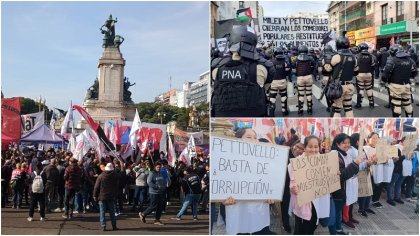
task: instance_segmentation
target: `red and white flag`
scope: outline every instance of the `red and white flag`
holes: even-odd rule
[[[168,158],[168,164],[174,167],[175,166],[176,156],[174,146],[172,142],[171,136],[169,135],[168,134],[169,139],[169,143]]]
[[[179,159],[180,160],[185,163],[187,167],[191,165],[191,163],[188,153],[188,147],[185,147],[180,156]]]

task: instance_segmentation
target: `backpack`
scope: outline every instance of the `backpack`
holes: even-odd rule
[[[330,100],[331,101],[335,100],[341,97],[343,93],[343,89],[341,83],[341,81],[337,79],[333,79],[328,85],[327,91],[326,94],[326,98]]]
[[[42,170],[39,176],[36,172],[35,170],[34,172],[35,176],[32,185],[32,192],[35,193],[43,193],[44,189],[44,186],[43,181],[41,176],[43,172]]]

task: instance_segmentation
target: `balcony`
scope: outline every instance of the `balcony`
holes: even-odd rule
[[[342,15],[339,20],[340,24],[342,24],[346,22],[347,20],[347,22],[359,17],[362,17],[366,15],[366,12],[364,11],[356,11],[358,12],[351,13],[347,13],[346,19],[344,16],[344,12]]]

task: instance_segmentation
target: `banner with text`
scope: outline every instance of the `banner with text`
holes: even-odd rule
[[[212,135],[210,144],[212,164],[211,175],[211,199],[217,201],[223,201],[229,197],[233,197],[237,200],[262,200],[267,199],[282,200],[287,170],[288,157],[289,147],[264,143],[254,142],[247,140],[238,139],[223,137]]]
[[[310,48],[321,48],[321,43],[323,40],[323,35],[329,31],[328,19],[324,18],[309,18],[277,17],[263,17],[261,27],[261,40],[267,43],[272,41],[276,47],[287,45],[296,46],[304,45]]]
[[[21,123],[22,127],[21,131],[22,135],[23,135],[34,130],[39,127],[45,122],[44,119],[44,109],[43,111],[29,114],[21,115]]]
[[[297,199],[298,197],[298,205],[301,206],[312,201],[313,200],[322,196],[340,189],[340,176],[338,175],[339,167],[338,152],[331,152],[327,154],[321,154],[309,156],[303,155],[294,159],[290,159],[293,175],[295,178],[298,190]]]

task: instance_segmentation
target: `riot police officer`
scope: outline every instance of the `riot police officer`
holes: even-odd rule
[[[407,117],[413,117],[413,109],[411,103],[411,90],[410,77],[414,75],[415,77],[416,70],[415,63],[411,59],[407,53],[402,49],[400,45],[396,44],[391,46],[389,50],[390,57],[388,59],[385,66],[382,77],[382,81],[389,84],[388,86],[390,94],[391,101],[392,117],[400,117],[402,112],[402,108],[404,108]]]
[[[264,87],[265,84],[270,84],[275,73],[274,67],[271,62],[260,57],[256,52],[257,36],[248,30],[246,26],[240,26],[233,29],[230,35],[229,44],[229,49],[232,54],[227,60],[221,60],[215,59],[212,63],[212,78],[214,81],[214,88],[212,96],[212,117],[260,117],[266,115],[269,102],[266,95]]]
[[[321,83],[325,86],[326,86],[332,75],[333,68],[331,64],[332,58],[336,53],[333,50],[332,46],[330,45],[325,45],[323,52],[320,57],[318,65],[319,65],[318,71],[322,76]],[[333,102],[328,99],[326,99],[327,103],[327,112],[330,112],[330,108]]]
[[[313,71],[315,67],[315,62],[313,58],[308,55],[308,48],[302,44],[298,49],[299,54],[296,59],[293,68],[295,69],[297,78],[298,96],[298,114],[303,115],[304,98],[306,95],[307,105],[307,110],[308,114],[312,115],[312,97]]]
[[[349,39],[343,36],[339,36],[336,41],[336,45],[338,53],[332,57],[331,65],[333,66],[333,79],[337,79],[341,82],[342,90],[342,96],[333,100],[332,109],[333,117],[341,117],[341,111],[344,107],[345,117],[353,117],[352,104],[352,96],[354,92],[354,86],[352,82],[352,78],[357,75],[358,71],[357,61],[355,57],[349,49],[350,45]]]
[[[289,112],[287,106],[287,77],[289,73],[290,69],[290,65],[285,55],[284,51],[281,47],[277,47],[274,52],[274,59],[271,60],[273,64],[276,72],[270,87],[269,92],[270,101],[274,106],[276,99],[277,94],[279,94],[281,98],[281,108],[283,116],[287,116]]]
[[[365,90],[368,97],[369,103],[369,108],[374,108],[373,87],[373,75],[375,67],[375,60],[373,56],[368,52],[368,45],[365,43],[361,43],[359,46],[359,52],[360,52],[357,56],[357,60],[359,69],[359,73],[356,78],[357,104],[356,102],[355,108],[361,108],[361,104],[363,99],[363,95]]]

